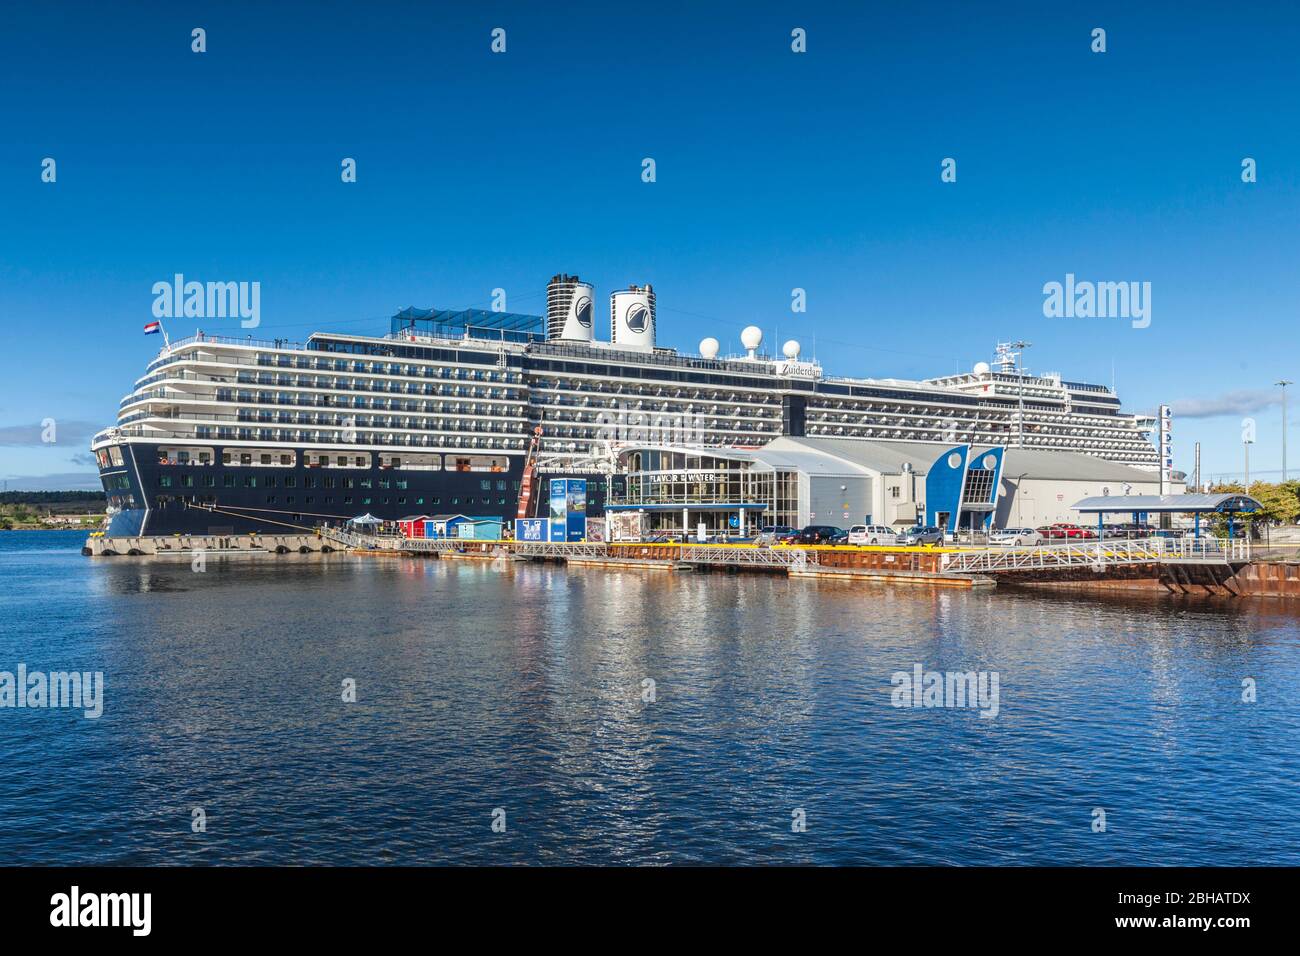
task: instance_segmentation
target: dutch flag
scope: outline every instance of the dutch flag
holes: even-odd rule
[[[144,325],[144,334],[157,334],[161,332],[161,323],[158,321],[154,321]]]

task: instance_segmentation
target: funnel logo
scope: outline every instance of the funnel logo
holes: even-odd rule
[[[632,306],[629,310],[625,321],[629,330],[636,333],[641,333],[646,331],[649,319],[649,310],[645,305],[638,304]]]
[[[592,302],[590,297],[584,296],[577,300],[575,311],[576,318],[579,324],[585,328],[590,328],[592,323]]]

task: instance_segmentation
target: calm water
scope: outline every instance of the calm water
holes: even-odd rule
[[[1300,712],[1300,608],[1293,605],[916,590],[763,577],[565,570],[546,566],[342,557],[207,564],[82,559],[77,532],[0,533],[0,669],[104,671],[105,714],[89,721],[77,711],[0,709],[0,855],[5,863],[477,863],[1300,864],[1300,813],[1296,757]],[[982,720],[974,710],[893,708],[889,675],[921,662],[926,669],[999,672],[1000,714]],[[1241,703],[1242,678],[1257,679],[1259,702]],[[207,833],[191,833],[192,808],[205,809]],[[1093,808],[1106,809],[1107,833],[1091,832]],[[358,702],[341,701],[343,679],[357,680]],[[493,809],[506,810],[506,833],[491,832]],[[807,832],[791,832],[793,810],[806,812]],[[642,702],[643,679],[655,680],[656,701]]]

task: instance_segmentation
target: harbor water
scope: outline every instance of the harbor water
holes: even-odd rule
[[[82,558],[79,532],[0,532],[0,671],[103,673],[102,716],[71,708],[0,706],[0,844],[6,864],[940,864],[1300,864],[1296,745],[1300,732],[1300,602],[941,589],[764,576],[591,569],[507,562],[293,555],[254,561]],[[997,706],[902,706],[896,677],[921,671],[995,676]]]

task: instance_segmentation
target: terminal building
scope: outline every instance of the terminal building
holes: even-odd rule
[[[900,529],[919,524],[937,526],[953,533],[1011,527],[1038,527],[1056,522],[1078,522],[1082,516],[1071,505],[1090,496],[1160,495],[1160,474],[1078,453],[988,446],[783,436],[755,449],[630,446],[619,451],[616,471],[622,480],[614,484],[605,508],[613,524],[635,516],[635,533],[697,533],[702,525],[708,535],[750,536],[766,525],[790,526],[878,524]],[[1185,486],[1175,482],[1172,492],[1185,491]]]

